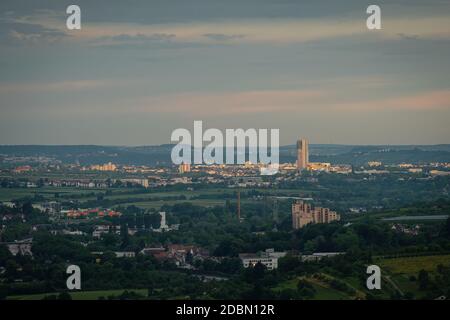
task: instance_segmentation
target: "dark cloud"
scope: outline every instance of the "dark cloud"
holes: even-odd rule
[[[120,0],[77,0],[76,4],[81,7],[84,22],[110,22],[151,24],[168,23],[181,23],[197,21],[207,21],[225,19],[279,18],[307,18],[346,17],[356,14],[364,14],[368,5],[373,4],[370,0],[233,0],[145,0],[130,0],[126,1]],[[450,10],[450,0],[378,0],[376,4],[389,9],[389,14],[394,15],[404,11],[408,15],[433,14],[441,14]],[[0,5],[0,12],[10,12],[21,15],[31,15],[39,11],[53,11],[64,18],[66,7],[74,2],[70,0],[53,1],[49,0],[1,0]]]

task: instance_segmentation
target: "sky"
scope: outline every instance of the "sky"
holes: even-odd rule
[[[313,143],[365,144],[450,144],[450,0],[394,0],[388,1],[338,0],[189,0],[131,1],[100,0],[42,1],[1,0],[0,5],[0,144],[59,144],[148,145],[170,143],[171,132],[179,127],[192,130],[194,120],[203,120],[203,127],[221,129],[254,128],[280,129],[280,145],[293,144],[301,136]],[[367,8],[372,3],[381,7],[382,30],[367,30]],[[81,7],[81,30],[68,30],[66,9],[71,3]]]

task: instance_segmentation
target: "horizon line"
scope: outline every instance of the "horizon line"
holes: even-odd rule
[[[98,144],[0,144],[0,147],[58,147],[64,147],[68,146],[75,147],[89,146],[94,147],[127,147],[134,148],[145,147],[149,147],[174,146],[178,144],[174,143],[161,143],[163,144],[141,145],[132,145]],[[329,145],[340,146],[360,146],[383,147],[393,147],[420,146],[437,146],[450,145],[450,143],[434,143],[426,144],[428,143],[416,144],[407,143],[403,144],[356,144],[334,143],[308,143],[311,147],[312,145],[321,146]],[[285,147],[291,146],[295,146],[297,144],[293,144],[279,145],[280,148]],[[244,147],[255,147],[247,145]],[[221,147],[227,147],[225,146],[218,146]]]

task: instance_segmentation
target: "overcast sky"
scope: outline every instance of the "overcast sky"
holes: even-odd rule
[[[0,144],[72,144],[145,145],[169,143],[171,132],[178,127],[192,129],[194,120],[202,120],[206,128],[280,128],[281,144],[293,144],[298,137],[306,137],[313,143],[370,144],[427,144],[450,143],[450,0],[337,1],[249,0],[74,1],[2,0],[0,4]],[[382,11],[382,30],[369,31],[366,27],[366,9],[369,4],[379,4]],[[66,30],[66,9],[71,3],[81,6],[82,30]]]

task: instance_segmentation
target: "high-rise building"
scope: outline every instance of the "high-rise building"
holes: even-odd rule
[[[302,201],[297,201],[292,204],[292,223],[293,229],[297,229],[301,228],[306,225],[312,223],[312,224],[319,223],[329,223],[333,221],[339,221],[341,216],[334,211],[327,208],[316,207],[314,208],[309,204]]]
[[[300,171],[306,169],[308,165],[309,161],[308,141],[306,139],[302,139],[297,141],[297,169]]]

